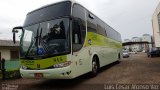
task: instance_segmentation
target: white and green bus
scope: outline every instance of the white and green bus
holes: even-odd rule
[[[71,79],[87,73],[91,73],[91,76],[96,76],[100,68],[104,66],[119,60],[121,57],[121,50],[122,46],[121,39],[121,35],[111,27],[105,23],[88,10],[79,4],[73,1],[68,0],[64,1],[45,6],[28,13],[25,21],[23,27],[14,27],[12,31],[13,33],[13,40],[15,44],[15,40],[16,34],[19,30],[23,30],[22,31],[20,42],[20,60],[21,66],[20,71],[22,78],[41,78],[62,79]]]

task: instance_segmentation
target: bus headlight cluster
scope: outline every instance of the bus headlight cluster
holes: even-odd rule
[[[25,66],[21,66],[22,69],[26,70],[28,68]]]
[[[71,61],[67,61],[62,63],[54,65],[52,66],[55,68],[60,68],[69,66],[71,63]]]

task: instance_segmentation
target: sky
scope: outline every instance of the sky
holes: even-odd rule
[[[152,35],[153,31],[152,28],[152,24],[151,22],[152,16],[160,0],[75,0],[92,12],[101,19],[112,27],[121,34],[122,38],[122,40],[126,39],[130,39],[135,36],[140,37],[144,34],[148,34]],[[0,0],[0,39],[12,39],[12,34],[11,32],[13,27],[18,26],[23,26],[24,21],[27,13],[40,7],[49,4],[59,1],[61,0]]]

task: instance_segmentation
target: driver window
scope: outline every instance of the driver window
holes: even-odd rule
[[[54,39],[65,39],[65,33],[64,22],[62,20],[61,22],[56,24],[51,28],[50,27],[50,32],[48,33],[49,39],[53,40]]]
[[[72,41],[73,45],[72,49],[73,47],[73,52],[79,51],[83,46],[83,45],[85,41],[86,31],[86,25],[85,14],[86,10],[80,5],[79,4],[75,4],[74,3],[73,7],[72,11],[73,9],[73,13],[72,28]]]
[[[72,24],[72,38],[73,46],[73,50],[74,52],[80,50],[82,47],[83,46],[81,36],[81,26],[79,22],[77,21],[79,20],[74,20]]]
[[[81,44],[81,37],[80,26],[78,22],[79,21],[73,21],[73,44]]]
[[[42,34],[42,42],[41,40],[42,44],[40,45],[49,47],[48,49],[47,47],[47,52],[49,52],[53,54],[56,54],[65,52],[69,50],[68,45],[68,38],[66,32],[67,34],[68,24],[68,18],[63,18],[65,19],[58,19],[49,21],[41,24],[42,29],[43,27]]]

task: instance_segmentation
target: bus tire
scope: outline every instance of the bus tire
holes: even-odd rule
[[[96,56],[94,56],[92,62],[92,70],[90,75],[92,76],[90,77],[94,77],[97,76],[99,68],[99,66],[98,57]]]
[[[118,65],[120,63],[121,57],[120,52],[118,55],[118,60],[116,62]]]
[[[121,54],[119,52],[118,56],[118,60],[121,60]]]
[[[117,59],[116,64],[120,64],[120,61],[118,60]]]

